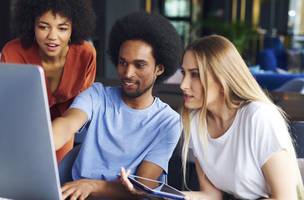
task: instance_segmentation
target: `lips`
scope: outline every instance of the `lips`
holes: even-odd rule
[[[194,97],[192,95],[184,94],[183,99],[184,97],[184,101],[188,101],[192,99]]]
[[[122,85],[125,90],[129,90],[136,89],[137,85],[137,82],[136,81],[124,80],[122,81]]]
[[[59,46],[58,44],[52,43],[46,43],[47,50],[50,51],[56,51]]]

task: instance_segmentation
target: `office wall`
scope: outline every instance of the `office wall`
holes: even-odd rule
[[[9,0],[2,0],[0,4],[0,40],[0,49],[2,49],[5,43],[11,39],[10,30],[10,9],[11,1]]]

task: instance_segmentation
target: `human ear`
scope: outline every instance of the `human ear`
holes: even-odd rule
[[[158,65],[156,65],[156,75],[159,76],[164,73],[165,70],[164,65],[160,64]]]

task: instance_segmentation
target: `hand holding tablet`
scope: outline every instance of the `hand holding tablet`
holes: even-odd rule
[[[153,180],[138,176],[133,175],[129,175],[128,178],[129,181],[139,190],[144,192],[147,196],[154,197],[164,198],[169,199],[184,200],[185,198],[184,194],[178,190],[162,182]],[[144,182],[151,182],[153,186],[154,184],[158,185],[158,187],[154,188],[152,188],[142,183]]]

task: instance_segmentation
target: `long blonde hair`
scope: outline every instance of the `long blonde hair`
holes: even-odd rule
[[[198,67],[201,83],[202,83],[203,97],[202,107],[196,111],[199,116],[199,135],[200,141],[205,148],[207,144],[207,125],[206,121],[207,113],[206,102],[208,90],[206,77],[208,72],[218,81],[223,89],[225,105],[226,104],[228,108],[238,108],[243,105],[253,101],[261,101],[269,104],[277,108],[282,115],[283,118],[286,119],[283,111],[274,105],[270,99],[263,91],[250,72],[246,64],[233,44],[229,40],[222,36],[216,35],[212,35],[201,38],[189,45],[184,52],[191,51],[195,57]],[[183,135],[184,143],[183,141],[182,156],[184,177],[186,177],[186,164],[188,153],[190,138],[190,131],[191,111],[183,106],[181,113],[182,113],[182,120],[184,128]],[[296,163],[296,157],[292,142],[290,142],[291,145],[289,150],[292,154]],[[286,121],[285,119],[286,126],[288,126]]]

